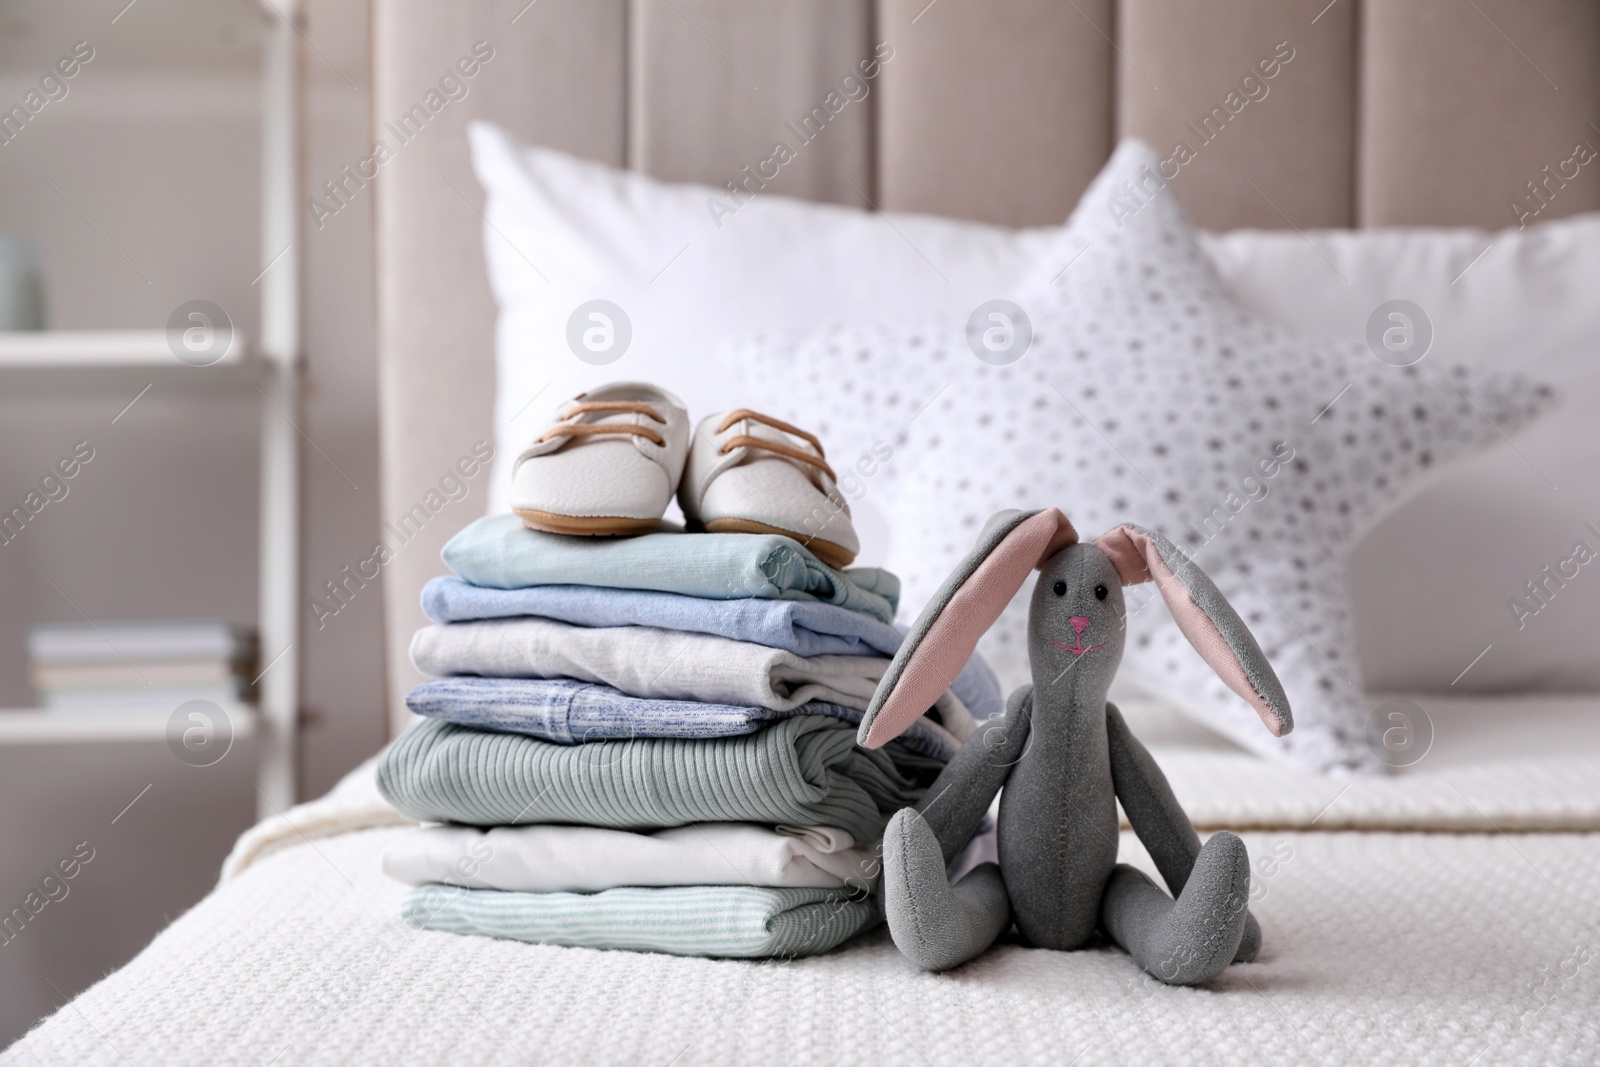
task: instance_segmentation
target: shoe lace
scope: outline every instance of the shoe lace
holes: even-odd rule
[[[728,414],[716,430],[719,435],[736,423],[747,420],[763,424],[793,437],[805,440],[816,450],[815,454],[764,437],[742,434],[729,439],[719,448],[718,455],[724,455],[736,448],[745,447],[774,453],[807,465],[826,474],[830,480],[837,482],[837,476],[825,460],[824,449],[817,437],[802,429],[767,415],[748,409],[738,409]]]
[[[558,416],[562,421],[539,437],[535,443],[540,444],[552,439],[618,434],[643,436],[658,446],[665,447],[665,441],[655,430],[637,423],[604,422],[576,424],[565,421],[590,413],[611,413],[622,412],[642,414],[665,426],[666,420],[648,403],[633,401],[579,401]]]

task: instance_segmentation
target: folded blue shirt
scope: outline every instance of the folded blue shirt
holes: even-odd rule
[[[899,629],[871,617],[830,604],[791,600],[722,600],[651,591],[575,585],[550,585],[508,589],[479,587],[459,578],[443,577],[432,579],[423,589],[422,606],[429,619],[443,624],[491,619],[535,616],[587,627],[643,626],[710,634],[780,649],[805,657],[825,655],[893,656],[904,639]],[[978,719],[1002,713],[1005,707],[997,678],[976,653],[950,688]]]
[[[824,716],[859,724],[863,712],[829,703],[809,702],[788,711],[751,707],[630,696],[612,687],[570,679],[517,679],[456,676],[426,682],[409,692],[405,702],[414,713],[468,727],[522,734],[562,744],[637,738],[712,738],[750,735],[781,720],[797,716]],[[919,720],[896,739],[908,752],[948,761],[956,750],[950,739]]]
[[[480,518],[452,538],[442,552],[443,560],[458,576],[476,586],[509,589],[549,585],[580,585],[662,592],[717,600],[761,599],[829,603],[891,624],[897,609],[900,582],[891,572],[875,568],[830,569],[792,538],[765,534],[659,532],[631,538],[591,538],[564,536],[527,529],[515,515],[503,514]]]
[[[421,607],[431,620],[442,623],[535,616],[587,627],[646,626],[670,630],[706,633],[784,650],[800,656],[837,655],[892,656],[904,638],[896,628],[869,616],[829,604],[791,600],[713,599],[672,593],[578,585],[548,585],[510,589],[479,587],[456,577],[436,577],[424,587]]]

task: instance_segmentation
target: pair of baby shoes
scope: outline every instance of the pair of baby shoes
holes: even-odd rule
[[[687,409],[676,396],[648,383],[619,382],[582,394],[562,406],[555,423],[518,457],[513,474],[512,508],[528,528],[561,534],[593,536],[631,536],[656,530],[675,492],[691,531],[780,534],[796,539],[827,565],[840,569],[852,563],[860,548],[848,508],[817,438],[802,429],[746,408],[706,417],[691,431]]]

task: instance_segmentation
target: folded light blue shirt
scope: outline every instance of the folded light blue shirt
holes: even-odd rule
[[[891,572],[876,568],[830,569],[792,538],[764,534],[659,532],[631,538],[593,538],[565,536],[527,529],[514,514],[481,517],[452,538],[442,552],[444,562],[458,576],[476,586],[505,589],[552,585],[580,585],[662,592],[718,600],[758,599],[812,602],[835,605],[889,624],[898,610],[899,581]]]
[[[547,585],[509,589],[479,587],[459,578],[437,577],[424,586],[421,607],[433,622],[444,623],[535,616],[587,627],[645,626],[663,629],[704,633],[785,650],[803,657],[826,655],[892,656],[904,639],[898,629],[873,617],[830,604],[792,600],[715,599],[664,592],[577,585]]]
[[[808,702],[786,712],[763,708],[631,696],[615,688],[571,679],[517,679],[456,676],[429,681],[415,688],[406,697],[407,706],[414,713],[468,727],[522,734],[562,744],[637,738],[707,738],[741,736],[754,733],[781,720],[797,716],[825,716],[859,725],[863,712],[826,702]],[[947,761],[954,755],[955,747],[920,720],[895,739],[910,752]]]
[[[779,649],[804,657],[827,655],[893,656],[904,639],[899,629],[860,613],[830,604],[796,600],[712,599],[671,593],[577,585],[547,585],[509,589],[480,587],[458,578],[442,577],[431,580],[422,591],[422,608],[429,618],[440,624],[531,616],[587,627],[643,626],[709,634]],[[982,658],[975,653],[950,689],[981,720],[1003,712],[1004,703],[997,677]]]

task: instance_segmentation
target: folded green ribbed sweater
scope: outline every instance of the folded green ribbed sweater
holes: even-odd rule
[[[882,920],[877,900],[843,890],[741,886],[697,886],[654,888],[616,888],[592,894],[508,892],[431,884],[416,888],[403,900],[402,915],[408,924],[425,929],[579,947],[626,949],[684,955],[741,958],[773,957],[794,958],[826,952]]]
[[[872,751],[856,746],[854,726],[833,718],[804,716],[785,720],[752,735],[707,739],[645,738],[562,745],[519,734],[482,731],[437,720],[422,722],[392,742],[380,757],[377,778],[382,794],[402,813],[417,820],[483,825],[561,823],[632,829],[678,826],[696,822],[743,822],[841,827],[859,841],[878,840],[889,815],[917,801],[943,763],[911,753],[893,743]]]

